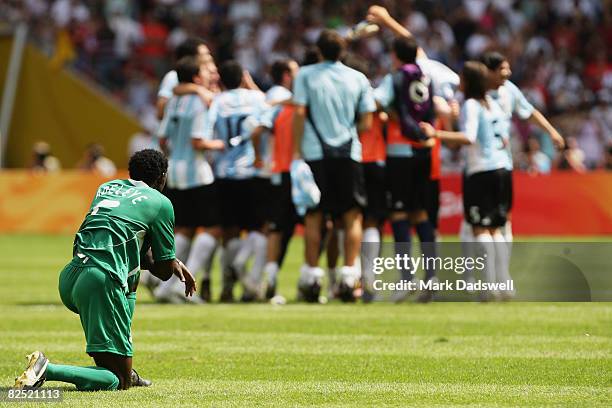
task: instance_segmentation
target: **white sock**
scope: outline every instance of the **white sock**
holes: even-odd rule
[[[173,275],[167,281],[163,281],[158,285],[154,291],[154,297],[157,299],[164,298],[173,293],[179,294],[183,293],[181,288],[183,287],[184,283],[180,281],[177,276]]]
[[[212,251],[210,256],[208,257],[208,261],[204,264],[203,269],[203,279],[210,279],[210,276],[213,265],[214,258],[218,248],[219,248],[218,241],[217,244]]]
[[[189,254],[191,243],[192,242],[190,238],[183,234],[177,233],[179,234],[175,234],[175,243],[176,251],[175,249],[176,258],[182,261],[182,262],[186,262]]]
[[[300,274],[299,285],[310,286],[316,282],[320,282],[324,274],[323,270],[319,267],[311,267],[307,265],[303,265],[300,270]]]
[[[175,276],[172,276],[168,281],[160,281],[154,292],[155,298],[165,297],[173,291],[181,292],[183,283]],[[179,233],[175,235],[175,254],[176,258],[184,262],[185,262],[188,256],[191,243],[191,239],[185,235]],[[159,278],[153,277],[155,279]]]
[[[372,283],[374,279],[373,269],[374,265],[374,258],[378,257],[380,253],[381,240],[379,228],[371,227],[365,229],[363,236],[363,242],[362,246],[365,265],[364,266],[364,274],[365,286],[369,287]]]
[[[259,231],[253,231],[249,233],[247,240],[251,241],[251,246],[253,250],[254,258],[249,275],[252,282],[258,284],[262,282],[263,274],[263,269],[265,265],[267,257],[267,237]]]
[[[265,264],[264,269],[264,273],[266,274],[268,283],[269,285],[273,285],[276,284],[277,276],[279,271],[279,267],[277,262],[272,261]]]
[[[336,284],[338,273],[339,275],[339,269],[336,267],[332,267],[334,268],[329,268],[327,269],[328,277],[328,283],[330,287],[331,287]]]
[[[341,281],[351,288],[354,288],[356,283],[360,277],[360,271],[354,266],[343,266],[340,270]]]
[[[460,228],[459,235],[461,243],[462,255],[467,258],[474,258],[475,241],[475,237],[473,235],[473,231],[472,226],[463,219]],[[469,279],[473,278],[473,269],[468,269],[465,273],[465,278]]]
[[[463,218],[460,228],[459,235],[461,242],[474,242],[475,238],[473,234],[473,229],[471,225],[464,219]]]
[[[493,240],[495,244],[495,261],[496,281],[500,283],[506,282],[511,279],[509,272],[509,263],[510,259],[508,255],[508,247],[503,234],[499,231],[493,235]]]
[[[226,271],[232,264],[234,259],[242,244],[242,241],[238,238],[233,238],[227,242],[223,249],[220,259],[222,271]]]
[[[253,241],[248,239],[240,239],[240,246],[232,262],[232,266],[243,273],[249,258],[253,253],[254,249],[253,245]]]
[[[491,283],[495,282],[496,277],[495,268],[496,263],[495,258],[495,251],[494,242],[492,236],[488,233],[484,233],[476,236],[477,247],[478,256],[481,256],[485,258],[485,262],[484,277],[487,282]]]
[[[208,264],[217,245],[217,241],[213,236],[205,232],[199,234],[194,238],[186,265],[188,270],[192,272],[194,276],[198,276],[198,272]]]
[[[507,221],[505,225],[502,229],[502,231],[503,235],[508,247],[508,257],[510,260],[512,251],[513,239],[512,225],[511,221]]]

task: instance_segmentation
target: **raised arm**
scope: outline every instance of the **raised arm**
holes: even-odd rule
[[[370,22],[386,28],[393,32],[395,36],[402,37],[406,37],[410,38],[413,37],[412,33],[390,15],[388,11],[384,6],[374,5],[368,9],[366,20]],[[417,58],[426,58],[427,56],[424,50],[419,46],[417,53]]]

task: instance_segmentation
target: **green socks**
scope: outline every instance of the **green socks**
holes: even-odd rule
[[[101,367],[84,367],[54,364],[48,363],[45,376],[47,381],[60,381],[74,384],[79,391],[117,390],[119,386],[119,379],[110,371]]]

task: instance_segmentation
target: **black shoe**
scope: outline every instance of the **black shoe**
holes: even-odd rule
[[[136,370],[132,369],[131,374],[131,386],[134,387],[148,387],[152,385],[152,381],[140,377]]]
[[[204,279],[203,279],[201,283],[200,296],[202,300],[208,303],[212,300],[210,288],[210,279],[206,278]]]
[[[348,285],[344,282],[341,282],[339,286],[338,292],[338,296],[341,300],[343,302],[355,302],[354,289],[354,288]]]
[[[21,389],[31,389],[40,388],[44,383],[46,379],[45,375],[47,370],[48,360],[41,351],[35,351],[27,356],[28,361],[28,365],[25,371],[20,376],[16,378],[14,388]]]
[[[434,291],[432,290],[423,290],[419,295],[416,300],[417,303],[428,303],[432,301],[434,296]]]
[[[298,298],[306,302],[311,303],[319,303],[319,297],[321,288],[320,283],[316,282],[311,285],[307,286],[298,286]]]
[[[241,302],[246,303],[251,303],[257,300],[257,296],[255,293],[248,291],[245,290],[242,295],[240,299]]]
[[[224,303],[233,303],[234,301],[233,292],[233,288],[231,287],[224,287],[222,290],[219,300],[219,302]]]
[[[271,284],[267,286],[265,296],[266,300],[269,300],[276,296],[276,284]]]

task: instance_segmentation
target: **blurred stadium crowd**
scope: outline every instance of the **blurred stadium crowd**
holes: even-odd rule
[[[323,28],[330,27],[346,34],[364,15],[371,1],[309,0],[145,0],[141,1],[119,0],[8,0],[0,4],[0,17],[11,23],[26,20],[30,26],[30,38],[60,66],[70,66],[99,83],[140,118],[147,132],[153,133],[158,126],[154,107],[157,89],[162,75],[172,67],[174,48],[192,34],[204,38],[218,63],[233,57],[250,71],[256,83],[264,90],[272,83],[266,73],[270,65],[279,58],[292,57],[301,61],[308,46],[314,42]],[[464,61],[475,57],[489,49],[501,50],[509,57],[513,70],[512,81],[518,84],[536,108],[557,119],[556,124],[568,141],[568,150],[561,155],[555,154],[553,146],[529,124],[515,123],[516,168],[545,173],[554,167],[569,167],[577,171],[601,168],[612,169],[612,4],[610,0],[561,0],[549,1],[527,0],[415,0],[397,1],[381,1],[417,38],[429,56],[446,64],[458,71]],[[391,67],[388,50],[391,39],[376,36],[351,43],[353,50],[366,57],[369,64],[369,77],[376,86]],[[460,170],[458,160],[449,150],[443,157],[444,170],[449,171]]]

